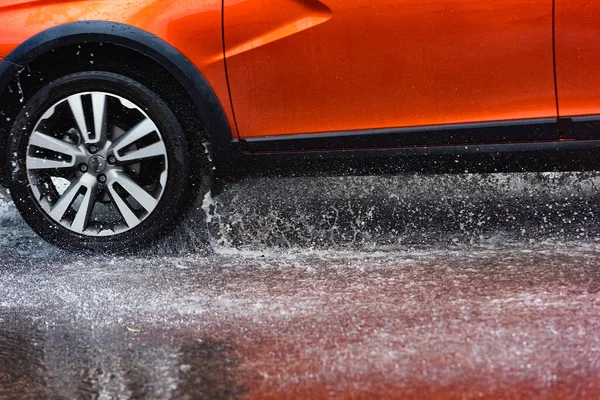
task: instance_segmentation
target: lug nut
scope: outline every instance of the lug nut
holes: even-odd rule
[[[103,174],[102,174],[98,176],[98,181],[102,183],[105,183],[107,179],[105,175]]]
[[[107,160],[108,163],[111,164],[115,164],[116,162],[116,158],[113,156],[109,156]]]
[[[85,173],[86,172],[88,171],[88,166],[85,164],[81,164],[79,168],[80,171]]]
[[[96,153],[98,151],[98,147],[94,145],[90,145],[88,148],[89,152],[92,153]]]

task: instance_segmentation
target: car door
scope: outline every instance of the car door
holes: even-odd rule
[[[379,128],[402,139],[389,142],[395,145],[464,142],[524,141],[540,139],[557,139],[552,27],[552,0],[280,0],[225,0],[224,15],[225,54],[232,102],[240,138],[248,140],[272,136],[313,133],[319,135],[370,132]],[[444,129],[445,124],[466,124],[464,130]],[[545,129],[514,129],[539,123]],[[437,127],[441,129],[394,129],[410,127]],[[487,129],[477,130],[469,123],[476,123]]]
[[[600,138],[600,39],[600,26],[599,22],[600,8],[600,2],[592,0],[556,0],[555,34],[556,38],[556,66],[559,115],[562,120],[561,129],[564,139],[587,139]]]

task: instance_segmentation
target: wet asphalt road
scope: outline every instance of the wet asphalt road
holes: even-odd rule
[[[158,248],[130,257],[108,257],[65,253],[41,242],[22,222],[4,195],[0,195],[0,398],[166,398],[516,398],[571,399],[600,398],[600,202],[598,174],[517,174],[513,175],[294,179],[252,180],[228,189],[218,200],[203,203],[209,214],[209,237],[204,233],[202,212]]]

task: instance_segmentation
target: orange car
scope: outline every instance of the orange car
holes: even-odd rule
[[[224,180],[251,174],[339,173],[348,174],[407,171],[484,171],[578,169],[597,168],[600,132],[600,2],[591,0],[135,0],[0,0],[0,149],[4,154],[2,179],[27,222],[46,240],[66,248],[124,250],[150,244],[178,221],[201,192],[218,190]]]

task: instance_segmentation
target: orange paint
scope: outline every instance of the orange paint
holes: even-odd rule
[[[231,54],[227,61],[232,97],[240,135],[246,137],[301,133],[518,119],[556,116],[552,50],[552,0],[433,0],[322,0],[225,0],[225,39],[227,51]],[[319,19],[319,24],[295,26],[296,22]],[[236,51],[246,43],[260,43],[243,51]]]
[[[567,0],[556,0],[556,52],[557,86],[559,105],[559,113],[561,117],[594,114],[600,114],[600,76],[599,72],[600,60],[600,25],[597,20],[600,13],[600,3],[592,0],[571,1]]]

